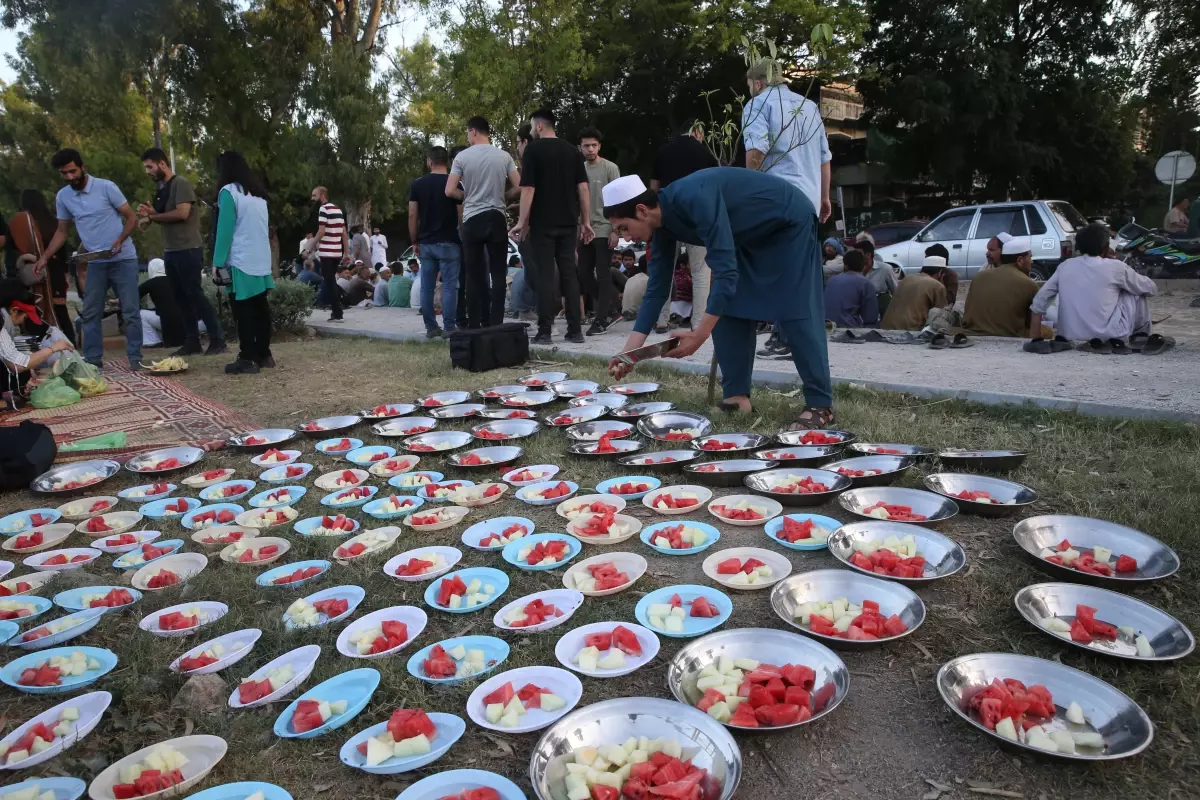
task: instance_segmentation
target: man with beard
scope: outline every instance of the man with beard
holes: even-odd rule
[[[142,361],[142,329],[139,304],[137,254],[130,236],[137,224],[136,215],[119,188],[113,182],[88,175],[80,152],[73,149],[62,149],[51,158],[51,165],[67,183],[56,195],[57,229],[35,266],[35,274],[41,274],[49,260],[65,244],[73,220],[84,252],[105,254],[90,262],[81,316],[85,360],[98,367],[102,366],[103,354],[102,316],[109,287],[115,290],[124,320],[128,359],[133,370],[139,369]]]
[[[199,209],[195,191],[187,179],[173,172],[166,153],[161,148],[149,148],[142,156],[145,172],[156,183],[157,189],[153,204],[141,203],[136,210],[142,226],[157,222],[162,227],[163,258],[167,277],[171,284],[182,315],[185,334],[183,346],[171,355],[182,356],[201,354],[198,323],[202,320],[209,335],[208,356],[223,353],[227,350],[219,321],[201,286],[203,255],[199,221]]]

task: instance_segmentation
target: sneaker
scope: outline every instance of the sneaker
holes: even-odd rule
[[[656,325],[654,329],[655,333],[664,334],[668,332],[668,325]]]
[[[340,317],[335,318],[331,316],[326,322],[333,323],[344,323],[344,318]]]
[[[198,345],[185,345],[169,355],[172,357],[184,357],[192,355],[198,355],[203,353],[202,348]]]
[[[251,361],[239,359],[227,365],[223,370],[228,374],[257,374],[260,372],[258,365]]]
[[[790,360],[792,357],[792,348],[788,345],[782,345],[773,349],[768,357],[769,358],[779,360]]]
[[[427,329],[426,336],[427,339],[434,339],[443,337],[443,331],[439,328],[435,328],[431,329]]]
[[[612,323],[612,320],[596,320],[587,331],[588,337],[605,333]]]
[[[219,341],[215,342],[211,342],[205,352],[205,355],[210,356],[226,353],[228,349],[224,341]]]
[[[578,330],[570,331],[566,334],[565,339],[568,342],[580,344],[584,343],[585,339],[581,330],[577,329]]]
[[[552,339],[551,334],[547,331],[540,331],[531,339],[531,344],[538,345],[548,345],[552,344]]]
[[[265,358],[257,361],[257,366],[260,368],[273,368],[277,365],[272,355]]]
[[[630,310],[626,310],[621,312],[621,319],[628,321],[632,321],[636,319],[636,313]]]

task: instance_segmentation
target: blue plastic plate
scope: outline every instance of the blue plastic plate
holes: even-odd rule
[[[103,648],[80,646],[66,646],[36,651],[13,660],[0,669],[0,682],[24,693],[45,695],[67,693],[92,683],[116,667],[118,660],[116,654],[109,650]],[[100,669],[87,671],[83,675],[64,678],[60,685],[45,687],[21,686],[16,682],[25,669],[38,666],[55,656],[69,658],[74,651],[82,651],[87,658],[96,660],[101,664]]]
[[[732,600],[725,594],[711,587],[696,585],[676,585],[659,589],[644,595],[635,608],[635,616],[640,624],[659,635],[675,638],[689,638],[699,636],[712,631],[729,619],[733,609]],[[705,597],[713,607],[720,611],[717,617],[693,617],[689,615],[684,617],[682,632],[674,633],[652,626],[649,621],[648,609],[651,604],[668,604],[673,594],[679,594],[684,605],[685,611],[689,610],[690,601],[701,596]]]
[[[51,608],[54,604],[50,599],[28,594],[4,599],[10,599],[15,601],[19,601],[27,605],[34,605],[35,609],[31,615],[14,619],[13,621],[19,624],[23,624],[31,621],[37,618]]]
[[[671,556],[684,556],[701,552],[712,546],[721,536],[719,529],[707,523],[690,520],[675,519],[657,523],[643,528],[640,534],[641,541],[654,550],[660,553]],[[652,544],[655,533],[663,529],[675,527],[680,525],[697,529],[704,532],[709,538],[702,546],[685,549],[664,548]]]
[[[181,518],[180,523],[186,530],[196,530],[193,521],[193,516],[211,511],[218,511],[227,510],[233,512],[236,516],[246,510],[240,505],[232,503],[218,503],[203,506],[193,510]]]
[[[321,504],[338,510],[358,507],[364,505],[374,498],[379,491],[378,487],[363,484],[358,487],[348,487],[340,489],[330,493],[321,499]],[[339,504],[335,504],[333,500],[342,493],[351,491],[354,489],[362,489],[367,491],[368,495],[365,497]]]
[[[564,533],[541,533],[520,538],[503,547],[502,556],[506,562],[526,571],[545,571],[555,569],[565,565],[580,553],[582,549],[582,543],[574,537]],[[568,544],[568,550],[566,556],[553,564],[545,565],[531,565],[519,559],[519,553],[526,547],[534,547],[538,542],[563,541]]]
[[[357,734],[345,743],[340,752],[340,758],[344,764],[374,774],[396,774],[414,770],[434,762],[444,755],[465,732],[466,724],[463,719],[454,715],[431,711],[428,716],[438,730],[432,742],[429,754],[406,758],[393,757],[377,765],[368,767],[365,759],[357,750],[358,745],[369,738],[381,734],[386,728],[387,722],[379,723]]]
[[[514,524],[522,525],[528,530],[527,536],[535,532],[535,523],[528,518],[512,516],[505,517],[498,517],[476,523],[469,527],[462,535],[461,542],[474,549],[485,551],[493,551],[502,550],[506,546],[501,544],[482,548],[478,543],[491,534],[502,534],[504,530]]]
[[[142,552],[140,548],[133,550],[121,555],[113,561],[113,567],[122,570],[134,570],[177,552],[184,545],[184,541],[180,539],[171,539],[167,540],[158,540],[147,543],[155,547],[169,547],[170,551],[154,559],[137,563],[130,563],[129,557]]]
[[[380,681],[380,672],[372,668],[358,668],[335,676],[317,685],[292,702],[277,718],[274,724],[274,734],[283,738],[314,738],[340,727],[353,719],[367,706]],[[303,733],[295,733],[291,726],[292,717],[300,701],[313,700],[331,702],[339,700],[347,700],[347,710],[341,714],[331,716],[322,726]]]
[[[65,609],[74,611],[86,609],[82,599],[85,595],[99,594],[104,595],[115,589],[125,589],[133,598],[133,602],[126,605],[108,609],[110,611],[118,611],[128,608],[142,599],[143,594],[134,588],[125,586],[89,586],[62,591],[54,596],[53,603]],[[28,598],[32,599],[42,599],[40,598]]]
[[[431,482],[439,482],[443,480],[445,476],[443,473],[435,471],[417,471],[413,472],[404,473],[394,476],[387,481],[389,485],[405,493],[415,493],[420,489],[422,484],[408,485],[404,481],[419,475],[428,477]]]
[[[256,579],[256,584],[263,587],[272,588],[295,588],[322,577],[330,568],[331,562],[324,560],[306,560],[308,561],[293,562],[275,567],[260,574]],[[318,574],[308,578],[291,583],[275,585],[271,582],[276,578],[291,574],[300,569],[312,566],[321,567],[322,571]]]
[[[256,781],[245,781],[234,783],[225,784],[207,789],[197,794],[189,795],[187,800],[243,800],[257,792],[262,792],[266,800],[294,800],[293,796],[284,789],[274,784]]]
[[[4,644],[16,634],[19,629],[16,623],[9,621],[0,621],[0,645]]]
[[[362,506],[364,512],[376,519],[385,520],[405,517],[418,509],[426,502],[423,498],[413,495],[401,499],[414,503],[400,511],[392,512],[382,512],[380,509],[387,497],[379,498],[377,494],[368,502]]]
[[[846,524],[827,516],[804,513],[791,513],[776,517],[767,522],[764,529],[767,536],[775,543],[788,549],[804,551],[822,550],[827,548],[827,542],[811,543],[790,543],[777,537],[783,530],[785,518],[789,518],[797,522],[802,522],[811,519],[815,525],[826,528],[830,534]]]
[[[250,508],[271,508],[294,505],[307,494],[307,488],[302,486],[294,485],[275,486],[257,493],[247,501]],[[289,499],[285,501],[276,500],[268,501],[267,496],[286,489],[289,493]]]
[[[378,461],[382,461],[395,457],[397,452],[395,448],[387,446],[365,446],[351,451],[346,455],[346,459],[355,464],[364,468],[368,468],[376,462],[371,459],[380,453],[384,453],[386,457]]]
[[[577,483],[571,481],[549,480],[527,485],[516,492],[517,499],[534,506],[544,506],[555,505],[575,495],[579,488]],[[550,499],[544,499],[536,496],[537,493],[557,485],[561,482],[567,484],[570,493]]]
[[[185,497],[173,498],[168,497],[143,504],[138,510],[146,517],[157,520],[165,518],[179,518],[199,508],[202,504],[200,500]],[[186,502],[187,511],[180,513],[166,511],[166,505],[174,504],[180,501]]]
[[[363,441],[359,439],[351,437],[337,437],[328,439],[322,440],[315,445],[316,450],[327,456],[343,458],[351,452],[363,447]],[[345,450],[335,450],[329,449],[336,446],[344,439],[348,440],[350,446]]]
[[[260,474],[259,479],[271,483],[285,483],[291,480],[303,480],[314,468],[312,464],[298,462],[294,462],[289,465],[279,465],[266,470]],[[288,478],[287,467],[292,466],[302,468],[303,472],[299,475]]]
[[[293,528],[297,533],[301,535],[318,539],[324,539],[337,540],[347,536],[351,536],[357,533],[362,525],[356,520],[350,519],[354,526],[352,530],[335,536],[330,536],[313,534],[312,531],[321,525],[323,521],[323,516],[305,518],[294,523]],[[329,516],[336,516],[336,514],[332,514]]]
[[[651,476],[633,475],[631,476],[624,476],[607,479],[597,484],[596,491],[601,494],[610,494],[630,501],[639,499],[660,487],[662,483],[661,479]],[[632,483],[643,483],[649,487],[646,491],[628,494],[618,494],[612,491],[612,488],[627,482]]]
[[[296,626],[285,613],[282,617],[285,627],[289,630],[306,630],[319,628],[342,621],[352,615],[365,597],[366,591],[361,587],[354,585],[341,585],[316,592],[303,598],[310,604],[314,604],[319,601],[333,599],[345,599],[349,602],[346,611],[335,617],[330,618],[323,614],[319,615],[320,620],[317,625],[304,628]]]
[[[497,791],[501,800],[527,800],[526,795],[510,780],[498,774],[489,771],[468,769],[458,769],[438,773],[417,782],[403,791],[395,800],[438,800],[443,797],[458,795],[465,790],[488,787]]]
[[[236,503],[253,492],[256,487],[256,482],[250,479],[240,479],[221,482],[205,488],[199,494],[200,499],[206,502],[223,502]],[[245,487],[243,491],[226,497],[221,494],[224,489],[231,486],[236,487]]]
[[[452,492],[444,496],[438,497],[427,497],[425,491],[425,487],[420,487],[415,494],[419,499],[423,499],[429,502],[449,503]],[[443,480],[436,483],[440,483],[458,484],[457,488],[471,487],[475,485],[474,481],[461,479],[453,479],[449,480]]]
[[[505,661],[510,653],[510,647],[505,641],[496,637],[483,635],[470,635],[448,639],[426,646],[411,656],[407,664],[408,673],[421,680],[436,684],[452,684],[486,675]],[[461,645],[468,650],[477,649],[484,651],[486,666],[484,670],[467,677],[434,678],[427,675],[424,670],[423,663],[438,643],[447,651]]]
[[[18,792],[36,785],[41,792],[52,792],[55,800],[76,800],[82,796],[87,788],[87,784],[78,778],[68,777],[45,777],[41,778],[32,778],[0,789],[0,800],[9,797]]]
[[[510,581],[507,574],[497,569],[486,567],[474,567],[460,570],[446,574],[430,582],[424,594],[424,599],[427,605],[439,611],[458,614],[475,612],[489,606],[502,596],[509,586]],[[470,608],[451,609],[437,605],[435,601],[441,581],[456,576],[460,577],[468,586],[472,580],[478,578],[485,584],[491,584],[496,590],[487,601]]]
[[[0,518],[0,534],[8,537],[15,536],[35,528],[30,522],[30,516],[36,513],[51,519],[45,524],[52,524],[61,519],[62,513],[54,509],[42,508],[17,512]],[[21,524],[21,528],[16,528],[17,523]]]

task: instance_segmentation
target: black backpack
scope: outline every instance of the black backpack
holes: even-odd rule
[[[499,368],[523,365],[529,359],[528,324],[513,322],[480,329],[454,331],[450,335],[450,354],[452,366],[474,372],[481,372]]]
[[[0,427],[0,491],[12,491],[26,488],[40,475],[50,468],[57,454],[57,448],[50,430],[47,426],[30,421],[25,421],[14,427]]]

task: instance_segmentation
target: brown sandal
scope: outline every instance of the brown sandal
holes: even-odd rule
[[[832,408],[818,408],[806,407],[801,413],[789,426],[788,431],[829,429],[833,426],[835,419]]]

